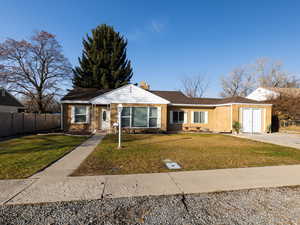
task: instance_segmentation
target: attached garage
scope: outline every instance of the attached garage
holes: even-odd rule
[[[241,112],[242,118],[242,131],[246,133],[260,133],[264,131],[266,129],[263,129],[264,125],[264,109],[260,108],[241,108],[242,114]]]

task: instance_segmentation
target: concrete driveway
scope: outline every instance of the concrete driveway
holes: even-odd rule
[[[236,136],[238,137],[247,138],[253,140],[269,143],[274,144],[300,149],[300,134],[296,134],[280,133],[274,133],[270,134],[240,134]]]

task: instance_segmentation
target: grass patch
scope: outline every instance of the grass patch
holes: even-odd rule
[[[235,137],[216,134],[141,134],[137,135],[123,135],[123,149],[117,150],[117,136],[113,135],[109,135],[105,137],[100,145],[96,149],[80,166],[72,175],[90,175],[113,174],[126,174],[143,173],[166,172],[171,170],[166,169],[162,160],[169,159],[178,163],[183,167],[182,170],[200,170],[226,168],[233,168],[280,165],[300,164],[300,150],[297,149],[243,139]]]
[[[30,176],[48,165],[70,151],[76,146],[83,142],[87,137],[79,137],[60,135],[32,135],[0,142],[0,179],[12,179],[25,178]]]

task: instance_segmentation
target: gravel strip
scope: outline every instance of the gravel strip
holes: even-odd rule
[[[121,224],[156,224],[167,225],[218,224],[299,224],[300,220],[300,187],[287,187],[283,188],[279,188],[259,189],[225,192],[191,195],[186,195],[146,197],[107,199],[88,201],[80,201],[53,203],[24,205],[10,205],[0,206],[0,225],[13,224],[23,225],[28,224],[40,225],[60,224],[70,224],[74,225],[81,224],[112,224],[116,225]]]

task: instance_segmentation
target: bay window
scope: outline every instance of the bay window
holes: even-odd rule
[[[121,123],[122,127],[135,128],[158,128],[160,123],[158,120],[158,107],[123,107],[123,109],[121,117]]]

